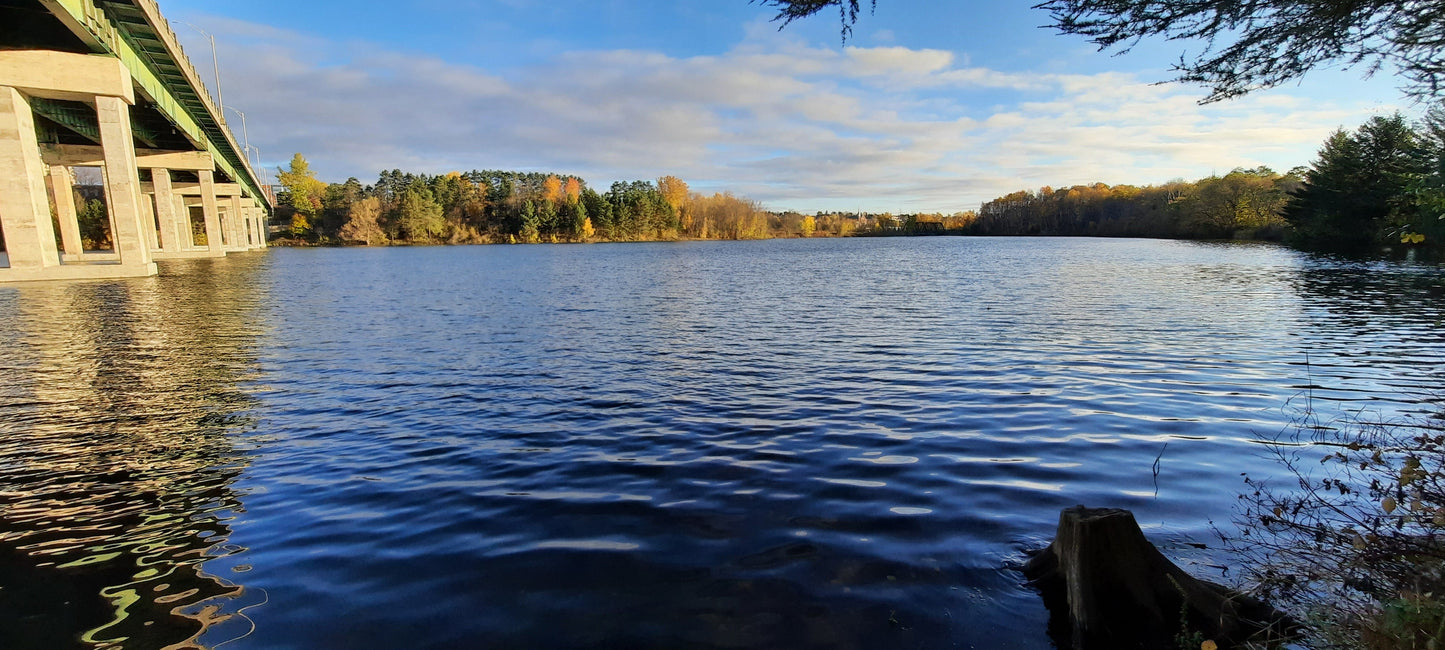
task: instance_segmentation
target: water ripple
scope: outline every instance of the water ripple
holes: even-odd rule
[[[1254,440],[1284,428],[1300,398],[1323,410],[1421,411],[1442,366],[1442,273],[1438,267],[1320,259],[1269,246],[1223,246],[1153,241],[918,239],[364,250],[289,250],[172,267],[157,280],[0,289],[0,476],[0,586],[32,585],[24,621],[55,621],[64,598],[87,603],[73,624],[0,626],[4,647],[220,645],[232,648],[459,647],[1049,647],[1041,602],[1007,566],[1051,537],[1059,508],[1080,502],[1126,507],[1176,557],[1207,557],[1183,541],[1209,538],[1208,521],[1226,521],[1243,471],[1265,475],[1274,469]]]

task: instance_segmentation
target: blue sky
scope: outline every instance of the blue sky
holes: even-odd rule
[[[1017,189],[1096,182],[1149,184],[1264,164],[1280,169],[1308,163],[1327,133],[1397,109],[1417,114],[1386,72],[1367,80],[1352,71],[1320,70],[1296,84],[1202,107],[1203,87],[1158,83],[1191,44],[1146,40],[1125,56],[1096,52],[1086,41],[1037,28],[1048,18],[1025,3],[880,0],[875,14],[862,16],[846,46],[840,42],[837,14],[827,12],[779,31],[769,9],[743,0],[540,0],[355,2],[254,0],[243,3],[163,0],[161,5],[201,74],[211,79],[209,43],[185,22],[215,35],[225,104],[245,112],[251,142],[272,171],[301,151],[323,180],[372,182],[383,168],[432,173],[474,169],[518,169],[577,174],[601,190],[614,181],[677,175],[701,192],[731,191],[775,209],[955,212]]]

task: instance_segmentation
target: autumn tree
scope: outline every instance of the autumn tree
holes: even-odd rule
[[[376,196],[361,199],[351,204],[346,224],[341,229],[339,235],[344,241],[359,241],[364,242],[368,245],[380,245],[387,242],[387,238],[379,222],[381,214],[381,202]]]
[[[590,219],[586,217],[584,212],[580,223],[576,232],[578,240],[586,242],[591,240],[595,235],[595,230]]]
[[[767,219],[758,206],[752,202],[724,193],[718,193],[711,196],[699,196],[691,200],[700,236],[734,240],[764,238],[768,235]]]
[[[327,185],[316,178],[305,158],[299,153],[295,153],[288,169],[278,169],[278,179],[288,197],[290,205],[295,211],[292,223],[292,233],[299,236],[309,236],[312,231],[312,224],[323,207],[323,200]]]
[[[668,175],[657,179],[657,190],[678,217],[679,227],[683,232],[692,232],[692,218],[690,211],[686,209],[689,198],[689,187],[684,181],[677,177]]]
[[[1230,238],[1239,233],[1273,227],[1279,229],[1285,225],[1281,213],[1289,199],[1280,181],[1284,178],[1265,167],[1254,169],[1237,169],[1222,177],[1214,176],[1197,181],[1191,190],[1175,204],[1186,226],[1193,230],[1192,235],[1210,238]]]
[[[816,229],[816,220],[814,216],[805,216],[800,223],[800,232],[802,237],[806,238],[811,237]]]
[[[544,182],[543,199],[548,202],[555,203],[561,200],[563,195],[561,179],[554,175],[548,175]]]
[[[1445,98],[1445,2],[1433,0],[1262,0],[1254,3],[1235,0],[1045,0],[1034,6],[1050,15],[1048,25],[1061,33],[1086,37],[1101,50],[1125,51],[1146,37],[1202,43],[1202,48],[1190,58],[1182,56],[1174,66],[1177,81],[1205,85],[1210,91],[1204,102],[1226,99],[1295,80],[1315,68],[1364,66],[1367,75],[1388,66],[1400,72],[1406,93],[1418,99]],[[845,41],[860,12],[860,0],[754,0],[778,10],[775,19],[786,24],[830,8],[838,9]]]

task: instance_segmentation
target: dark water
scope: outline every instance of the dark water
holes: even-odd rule
[[[1445,275],[1439,266],[1333,261],[1276,248],[1145,241],[932,238],[369,250],[281,250],[163,266],[158,279],[0,287],[0,648],[838,647],[1049,647],[1042,604],[1010,566],[1051,537],[1059,508],[1079,503],[1129,507],[1165,552],[1203,576],[1221,572],[1211,520],[1227,530],[1241,475],[1277,472],[1257,438],[1277,434],[1308,403],[1323,414],[1362,411],[1386,417],[1419,411],[1445,360]]]

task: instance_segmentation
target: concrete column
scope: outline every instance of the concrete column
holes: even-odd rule
[[[190,212],[183,196],[179,194],[173,194],[172,199],[174,212],[180,232],[178,243],[182,249],[192,249],[196,247]]]
[[[200,170],[198,174],[204,215],[207,240],[207,248],[213,257],[225,257],[225,252],[223,245],[219,212],[214,187],[214,176],[212,170]]]
[[[140,186],[128,105],[122,97],[96,96],[95,101],[105,165],[104,173],[107,202],[113,225],[112,237],[122,266],[146,266],[150,275],[156,273],[146,236],[145,212],[142,208]]]
[[[142,210],[142,228],[148,248],[153,253],[160,249],[159,236],[159,226],[156,216],[156,211],[152,194],[142,193],[140,197]]]
[[[78,216],[75,204],[71,168],[60,165],[51,165],[49,171],[50,187],[56,209],[56,216],[60,229],[63,251],[66,256],[73,256],[77,258],[83,254],[83,246],[78,224]]]
[[[247,209],[250,239],[250,246],[253,250],[261,248],[261,237],[260,224],[261,212],[260,208],[255,205],[255,200],[252,198],[252,205]]]
[[[44,180],[46,171],[40,155],[32,110],[28,98],[12,87],[0,86],[0,222],[11,269],[36,270],[60,265],[60,255],[57,251]]]
[[[166,252],[179,252],[183,245],[181,226],[176,211],[175,200],[172,188],[169,170],[154,167],[151,171],[157,217],[160,224],[161,249]]]
[[[258,224],[261,248],[268,248],[269,244],[268,240],[269,236],[270,218],[270,214],[265,207],[260,207]]]
[[[228,250],[235,251],[245,251],[246,247],[241,227],[242,219],[241,196],[230,196],[227,227],[228,243]]]

